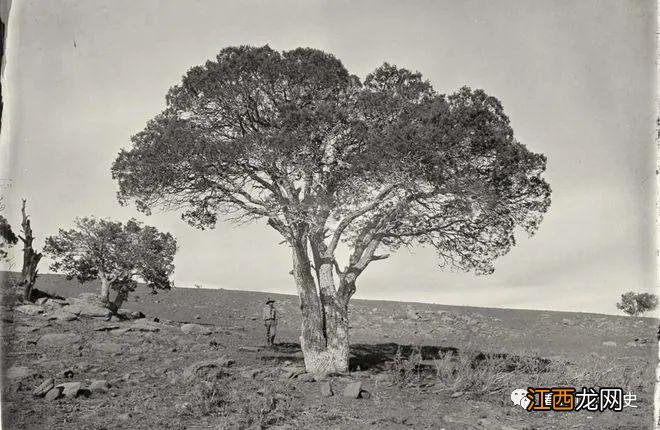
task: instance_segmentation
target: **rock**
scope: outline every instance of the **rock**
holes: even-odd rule
[[[362,382],[358,381],[358,382],[349,383],[344,389],[343,394],[344,397],[356,399],[360,397],[360,393],[362,390]]]
[[[244,346],[242,346],[238,348],[239,351],[254,352],[258,352],[262,349],[258,347]]]
[[[460,392],[455,392],[450,395],[450,397],[455,398],[457,398],[462,396],[466,393],[465,392],[459,391]]]
[[[101,318],[111,317],[112,313],[106,306],[106,305],[99,296],[91,293],[83,293],[77,298],[69,298],[69,305],[62,308],[64,310],[78,315],[82,317]]]
[[[35,305],[42,306],[48,301],[48,298],[46,297],[42,297],[36,300],[35,301]]]
[[[69,346],[74,343],[77,343],[81,341],[81,337],[74,333],[49,333],[51,334],[46,334],[40,337],[37,342],[37,346],[58,347],[62,347]]]
[[[230,366],[235,362],[231,359],[227,358],[225,355],[216,360],[206,360],[195,363],[183,370],[182,377],[184,381],[189,382],[197,378],[202,377],[210,373],[214,373]]]
[[[93,327],[94,332],[95,331],[108,331],[115,330],[120,328],[120,325],[114,324],[103,324]]]
[[[134,311],[129,309],[123,309],[118,311],[118,313],[122,318],[132,320],[136,320],[145,318],[145,316],[142,312],[138,311]]]
[[[102,353],[113,354],[121,353],[122,345],[116,343],[110,342],[100,342],[91,344],[91,348]]]
[[[42,397],[46,395],[54,386],[54,379],[52,378],[47,378],[47,379],[43,381],[40,385],[33,390],[32,395],[36,397]]]
[[[186,334],[208,335],[212,333],[212,331],[207,327],[198,324],[194,324],[192,323],[190,324],[185,324],[181,326],[181,331]]]
[[[57,375],[59,378],[72,379],[74,375],[74,371],[71,369],[69,368],[64,370]]]
[[[49,401],[53,401],[56,400],[61,397],[61,396],[63,389],[62,387],[57,386],[48,391],[45,396],[45,400]]]
[[[145,319],[139,319],[132,324],[128,329],[132,331],[151,332],[156,332],[160,330],[162,326],[162,324],[149,321]]]
[[[62,395],[66,398],[73,398],[77,397],[82,385],[81,382],[72,382],[68,383],[63,383],[56,386],[62,389]]]
[[[574,322],[571,320],[567,318],[563,318],[565,319],[562,319],[562,324],[570,326],[574,325]]]
[[[78,315],[66,309],[69,307],[67,307],[56,310],[47,316],[49,320],[72,321],[78,319]]]
[[[44,309],[40,306],[39,306],[32,304],[28,304],[24,305],[16,306],[15,310],[21,313],[32,316],[40,314],[44,312]]]
[[[197,320],[201,319],[202,318],[198,315],[195,315],[194,319]]]
[[[602,343],[605,346],[609,346],[613,347],[617,346],[617,343],[613,341],[606,341]]]
[[[120,421],[127,421],[131,419],[132,418],[132,414],[128,413],[124,413],[117,416],[117,419]]]
[[[334,395],[331,385],[329,381],[323,381],[320,386],[321,394],[324,397],[330,397]]]
[[[7,370],[6,377],[11,382],[19,381],[26,378],[31,377],[35,373],[27,367],[21,366],[12,366]]]
[[[93,380],[89,388],[92,393],[107,393],[110,387],[110,385],[107,380]]]

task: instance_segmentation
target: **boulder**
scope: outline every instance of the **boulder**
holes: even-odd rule
[[[56,386],[55,388],[62,388],[62,395],[66,398],[73,398],[77,397],[82,385],[81,382],[71,382],[69,383],[63,383]]]
[[[48,301],[48,298],[46,297],[42,297],[35,300],[35,305],[42,306]]]
[[[232,365],[235,362],[225,356],[223,356],[215,360],[206,360],[195,363],[185,368],[182,374],[182,377],[185,382],[189,382],[197,378],[201,378],[217,372]]]
[[[192,323],[190,324],[185,324],[181,326],[181,331],[186,334],[207,335],[211,334],[213,332],[209,328],[202,325]]]
[[[43,381],[40,385],[33,390],[32,395],[36,397],[44,397],[54,386],[54,379],[52,378],[47,378],[47,379]]]
[[[44,309],[40,306],[32,304],[28,304],[24,305],[16,306],[15,310],[26,315],[28,315],[32,316],[40,314],[44,312]]]
[[[81,341],[81,337],[74,333],[49,333],[51,334],[46,334],[40,337],[37,342],[37,346],[58,347],[62,347],[69,346],[74,343],[77,343]]]
[[[321,395],[324,397],[330,397],[334,395],[331,385],[329,381],[326,381],[321,384],[320,390],[321,388]]]
[[[113,315],[111,311],[102,300],[99,296],[91,293],[83,293],[77,298],[69,298],[69,305],[64,307],[68,312],[76,314],[82,317],[101,318],[107,318]]]
[[[49,401],[53,401],[56,400],[61,397],[63,389],[63,388],[59,386],[55,386],[57,387],[54,387],[46,393],[45,398],[45,400]]]
[[[350,383],[344,388],[343,395],[344,397],[356,399],[360,397],[360,394],[362,390],[362,382],[358,381],[356,382]]]

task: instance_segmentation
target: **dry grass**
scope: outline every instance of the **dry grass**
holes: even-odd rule
[[[642,360],[635,362],[623,362],[599,360],[592,360],[577,364],[519,355],[495,354],[485,354],[473,349],[459,351],[440,352],[437,358],[432,360],[432,366],[427,365],[428,361],[423,360],[419,349],[414,349],[407,358],[398,350],[392,364],[394,375],[394,382],[401,386],[419,386],[423,381],[431,379],[441,391],[454,392],[468,392],[476,396],[482,396],[502,391],[511,391],[516,388],[565,386],[570,387],[622,387],[626,392],[641,393],[652,390],[654,378],[653,364]]]
[[[212,376],[198,382],[190,394],[189,401],[191,414],[199,416],[210,416],[219,417],[220,428],[265,428],[291,419],[296,413],[293,407],[291,397],[284,393],[275,389],[269,384],[232,376],[224,377],[217,375],[222,377]]]

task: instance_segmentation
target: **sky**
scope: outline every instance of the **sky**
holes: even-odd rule
[[[12,1],[3,88],[7,96],[0,137],[1,175],[7,218],[18,228],[21,198],[27,198],[38,249],[46,236],[71,226],[76,216],[92,215],[125,221],[132,216],[175,235],[179,242],[174,278],[176,285],[294,293],[289,249],[280,244],[281,238],[262,221],[243,227],[221,222],[214,230],[198,231],[181,220],[178,213],[157,213],[148,217],[118,204],[110,167],[120,149],[130,147],[130,137],[165,107],[165,92],[190,68],[214,57],[225,46],[248,44],[286,50],[305,45],[335,54],[351,73],[363,77],[385,61],[421,72],[440,93],[450,93],[465,85],[483,90],[501,100],[517,138],[531,150],[548,155],[546,179],[553,188],[551,208],[535,237],[519,234],[517,247],[496,262],[496,273],[486,276],[443,271],[433,250],[421,248],[400,251],[387,260],[373,263],[358,281],[356,298],[397,300],[477,306],[618,313],[614,305],[624,291],[655,292],[655,197],[655,5],[654,1],[600,0],[528,2],[524,0],[442,1],[364,0],[342,1],[258,1],[52,0]],[[20,269],[19,247],[14,248],[14,269]],[[44,259],[39,272],[45,273],[50,260]]]

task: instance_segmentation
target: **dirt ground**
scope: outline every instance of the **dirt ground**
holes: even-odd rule
[[[266,348],[260,309],[267,294],[224,290],[178,289],[153,295],[139,288],[123,306],[146,314],[145,319],[120,321],[81,317],[73,321],[49,320],[49,312],[33,315],[13,311],[13,293],[5,282],[2,323],[4,367],[2,421],[6,429],[219,429],[223,428],[342,429],[649,429],[652,423],[654,370],[657,356],[656,319],[587,314],[460,307],[424,304],[355,300],[350,308],[352,353],[350,374],[318,381],[301,372],[302,357],[298,342],[300,321],[296,296],[273,295],[281,318],[275,348]],[[570,371],[577,387],[596,381],[603,386],[623,386],[636,395],[635,405],[620,412],[528,412],[510,401],[511,390],[552,381],[546,376],[529,372],[469,375],[470,382],[452,379],[450,384],[439,376],[438,360],[443,354],[475,351],[483,356],[519,357],[557,364],[559,378]],[[46,378],[55,378],[55,383],[80,381],[85,388],[94,380],[106,380],[111,388],[105,393],[82,391],[77,397],[47,400],[32,393]],[[67,298],[95,289],[53,275],[42,275],[36,288]],[[343,388],[356,381],[363,383],[361,399],[344,397]],[[205,377],[189,374],[210,361],[218,365]],[[200,325],[195,329],[210,334],[184,333],[180,327],[187,322]],[[158,331],[136,330],[136,321],[146,321]],[[334,396],[324,397],[321,387],[329,382]],[[492,383],[486,391],[473,381]],[[65,333],[70,335],[52,338],[44,335]],[[417,362],[410,357],[418,350]]]

